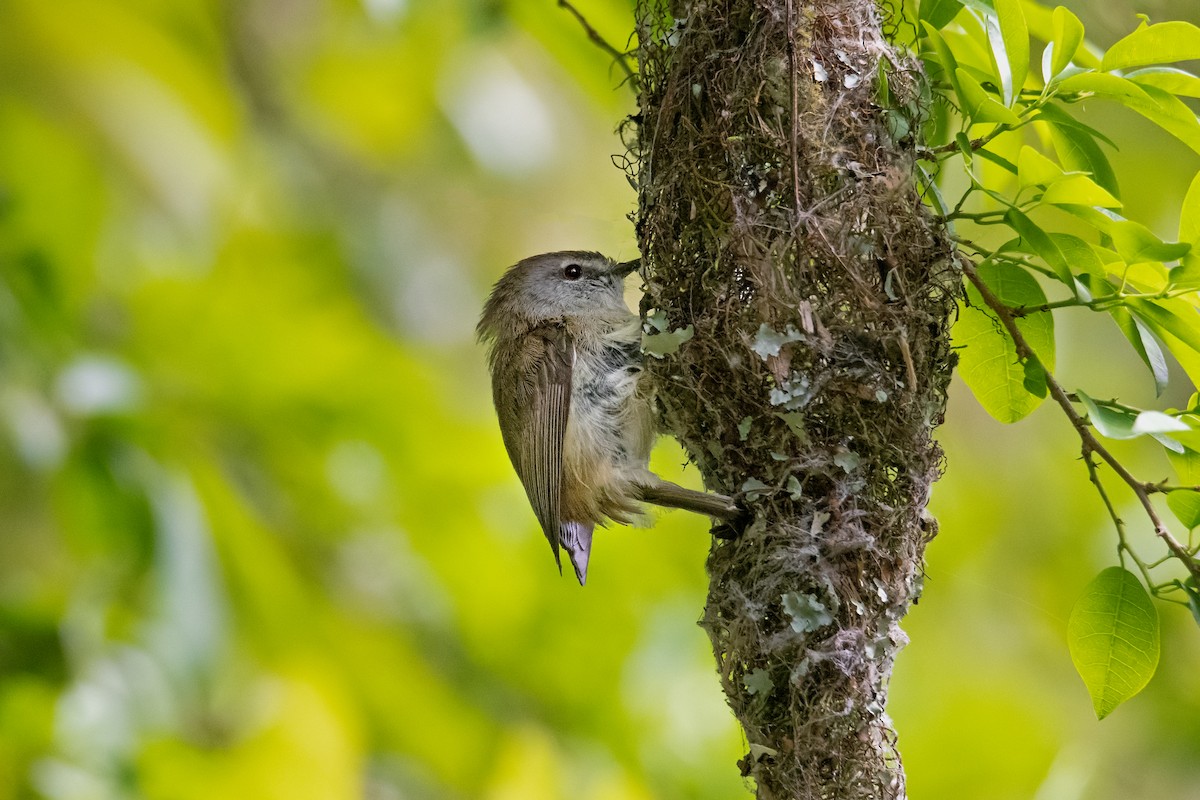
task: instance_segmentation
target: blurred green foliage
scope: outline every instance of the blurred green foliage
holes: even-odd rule
[[[531,252],[581,246],[631,256],[633,194],[608,158],[622,148],[611,132],[634,101],[571,17],[548,0],[59,0],[0,0],[0,798],[723,798],[741,796],[739,732],[723,706],[699,618],[704,595],[705,523],[676,512],[649,530],[611,529],[599,538],[587,590],[558,575],[498,439],[473,326],[484,291],[506,265]],[[1146,691],[1098,726],[1064,647],[1067,611],[1085,583],[1114,557],[1104,517],[1076,463],[1071,432],[1044,409],[1014,429],[1001,429],[959,392],[943,435],[950,465],[935,502],[943,523],[891,697],[914,798],[1200,798],[1200,684],[1194,679],[1200,639],[1188,614],[1164,612],[1163,665]],[[1124,117],[1135,145],[1116,161],[1127,200],[1151,211],[1196,171],[1195,158]],[[1115,335],[1085,325],[1074,338],[1060,334],[1061,362],[1115,391],[1143,383],[1139,365],[1087,362],[1080,341]],[[579,0],[590,22],[618,46],[633,29],[628,1]],[[677,447],[665,441],[654,468],[693,483]]]

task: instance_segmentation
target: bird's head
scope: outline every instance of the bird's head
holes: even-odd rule
[[[515,326],[552,319],[615,311],[628,311],[623,301],[623,278],[639,266],[637,261],[618,263],[596,252],[580,251],[560,251],[526,258],[508,269],[492,290],[478,326],[480,338],[495,338]]]

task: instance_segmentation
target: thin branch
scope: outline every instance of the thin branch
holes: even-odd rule
[[[1194,287],[1185,289],[1165,289],[1158,292],[1141,293],[1120,292],[1087,300],[1072,298],[1050,302],[1034,306],[1025,306],[1011,309],[1015,317],[1021,317],[1040,312],[1069,307],[1089,308],[1094,311],[1105,311],[1133,300],[1144,300],[1151,301],[1164,300],[1195,293]]]
[[[1090,462],[1091,453],[1099,456],[1132,490],[1152,523],[1155,533],[1196,580],[1200,582],[1200,564],[1170,532],[1154,507],[1145,483],[1136,479],[1120,461],[1108,451],[1093,433],[1085,418],[1076,411],[1068,395],[1049,370],[1042,365],[1049,391],[1075,429],[1081,440],[1085,461]],[[959,258],[964,273],[988,306],[996,315],[1014,342],[1019,357],[1024,361],[1040,362],[1018,326],[1011,310],[999,299],[979,276],[974,264],[969,258]],[[1118,526],[1122,549],[1129,553],[1128,547],[1123,540],[1123,527]]]
[[[1160,493],[1164,494],[1175,491],[1200,492],[1200,485],[1175,485],[1164,481],[1159,483],[1149,482],[1144,482],[1142,485],[1143,490],[1149,494]]]
[[[595,30],[578,9],[568,0],[558,0],[558,6],[567,10],[572,14],[584,29],[587,35],[588,39],[609,55],[622,68],[635,93],[638,86],[638,76],[628,62],[628,53],[619,50],[609,43]]]
[[[1083,459],[1088,470],[1090,480],[1099,494],[1114,524],[1118,537],[1118,551],[1123,560],[1125,553],[1131,558],[1138,567],[1147,586],[1153,586],[1152,578],[1149,572],[1150,566],[1145,564],[1136,554],[1128,543],[1125,524],[1119,515],[1099,475],[1098,468],[1092,453],[1085,442],[1083,446]]]

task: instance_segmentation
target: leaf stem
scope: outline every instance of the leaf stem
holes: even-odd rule
[[[1111,468],[1132,490],[1151,522],[1155,533],[1195,579],[1200,582],[1200,564],[1170,532],[1152,503],[1145,483],[1136,479],[1129,471],[1096,437],[1086,420],[1075,408],[1070,398],[1054,376],[1039,360],[1025,338],[1010,308],[1002,302],[979,276],[975,265],[970,259],[960,256],[959,261],[965,276],[976,288],[986,305],[993,311],[1012,339],[1019,357],[1024,361],[1032,360],[1042,366],[1049,391],[1080,437],[1083,457],[1095,484],[1100,488],[1100,481],[1091,457],[1094,453]],[[1119,521],[1106,492],[1101,491],[1102,496],[1116,523],[1120,540],[1119,549],[1129,553],[1144,571],[1144,565],[1135,556],[1125,540],[1123,523]]]

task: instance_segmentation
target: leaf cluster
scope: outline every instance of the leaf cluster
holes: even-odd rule
[[[1066,7],[1049,8],[1028,0],[927,0],[915,12],[912,42],[932,83],[936,111],[925,123],[926,142],[919,165],[928,201],[947,225],[968,287],[955,332],[961,376],[988,414],[1007,424],[1024,418],[1050,396],[1079,432],[1083,461],[1116,527],[1118,558],[1142,577],[1118,566],[1103,572],[1078,601],[1069,632],[1073,657],[1102,717],[1146,684],[1158,661],[1158,622],[1148,595],[1189,607],[1200,623],[1200,542],[1192,535],[1200,519],[1200,395],[1193,394],[1185,408],[1146,409],[1064,388],[1056,377],[1055,318],[1073,308],[1107,315],[1145,366],[1160,398],[1172,379],[1169,363],[1177,362],[1193,387],[1200,383],[1200,177],[1196,175],[1180,205],[1178,231],[1165,238],[1149,222],[1129,215],[1106,150],[1117,146],[1102,130],[1083,122],[1083,107],[1096,100],[1127,107],[1200,154],[1200,121],[1187,101],[1200,96],[1200,78],[1176,65],[1200,57],[1200,27],[1181,21],[1142,24],[1104,51],[1088,41],[1082,21]],[[1166,552],[1158,559],[1145,558],[1135,550],[1105,484],[1114,476],[1132,490]],[[1144,439],[1165,451],[1179,480],[1150,482],[1137,479],[1112,453],[1106,440]],[[1152,500],[1164,493],[1173,522]]]

